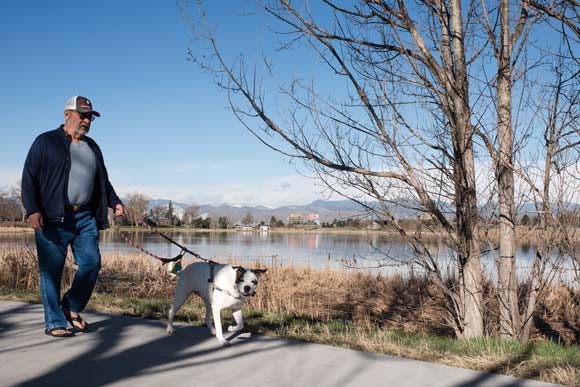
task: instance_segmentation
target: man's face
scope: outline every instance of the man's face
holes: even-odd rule
[[[77,111],[73,110],[66,110],[65,113],[65,120],[67,125],[72,131],[71,135],[76,139],[78,139],[87,134],[90,130],[91,122],[93,118],[92,113],[81,113]]]

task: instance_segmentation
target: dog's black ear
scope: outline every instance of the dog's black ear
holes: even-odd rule
[[[259,275],[263,274],[268,270],[266,269],[253,269],[252,272],[253,272],[257,275],[259,276]]]
[[[236,282],[240,282],[242,279],[246,270],[244,267],[238,266],[233,266],[234,270],[236,270]]]

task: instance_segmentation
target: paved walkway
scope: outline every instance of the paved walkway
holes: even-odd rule
[[[37,305],[0,301],[0,386],[9,386],[208,386],[247,387],[270,386],[384,386],[403,387],[428,386],[432,387],[485,386],[493,387],[522,386],[530,387],[551,386],[549,384],[388,356],[379,355],[315,344],[243,334],[231,339],[231,347],[221,348],[205,327],[195,327],[177,323],[175,336],[166,335],[164,322],[93,313],[82,313],[91,323],[89,331],[66,339],[55,339],[43,334],[42,307]]]

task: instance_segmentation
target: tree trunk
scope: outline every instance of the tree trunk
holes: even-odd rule
[[[518,304],[515,253],[515,230],[513,152],[513,131],[511,121],[512,110],[511,93],[511,56],[509,18],[509,0],[502,0],[500,5],[501,29],[501,50],[498,60],[497,100],[498,110],[498,141],[499,149],[497,170],[496,174],[498,185],[500,235],[499,240],[498,279],[499,313],[500,319],[500,337],[516,338],[520,327],[520,320]]]
[[[465,115],[458,126],[458,149],[461,154],[456,165],[455,176],[456,182],[456,214],[457,218],[459,246],[458,253],[458,278],[460,287],[459,291],[464,324],[463,331],[463,338],[479,337],[483,335],[482,290],[482,278],[480,262],[480,253],[478,223],[477,201],[475,185],[475,170],[472,143],[467,115]]]
[[[477,220],[478,222],[477,206],[475,186],[475,172],[472,147],[468,146],[464,151],[465,157],[465,165],[461,175],[467,177],[462,183],[461,191],[458,195],[457,211],[459,230],[460,249],[458,262],[459,274],[461,304],[463,308],[464,324],[463,338],[479,337],[483,335],[482,290],[482,277],[480,261],[480,251]]]
[[[482,292],[482,279],[479,255],[474,255],[468,259],[463,267],[463,274],[461,278],[463,279],[463,285],[461,293],[462,303],[464,306],[464,332],[463,337],[468,338],[479,337],[483,336]],[[472,248],[477,244],[472,241]]]
[[[453,65],[454,85],[447,84],[447,91],[452,98],[455,114],[455,126],[453,130],[456,168],[454,172],[456,209],[458,225],[458,237],[460,241],[458,267],[460,274],[459,279],[461,288],[459,290],[464,319],[464,332],[463,337],[468,338],[483,336],[482,287],[482,278],[480,260],[476,180],[473,144],[473,128],[471,124],[471,109],[469,103],[469,87],[465,57],[462,7],[460,0],[452,0],[451,5],[452,45],[454,61],[449,61],[449,65]]]
[[[543,268],[541,267],[543,264],[543,258],[538,251],[532,269],[531,277],[530,292],[526,308],[522,318],[522,327],[517,337],[519,341],[526,342],[529,340],[530,332],[533,321],[533,315],[536,307],[537,299],[539,295],[542,278]]]

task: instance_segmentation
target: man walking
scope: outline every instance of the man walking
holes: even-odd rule
[[[22,199],[30,225],[35,231],[40,279],[40,288],[44,309],[45,333],[54,337],[69,337],[75,333],[67,328],[67,321],[78,331],[86,331],[88,324],[79,314],[85,307],[93,291],[100,268],[99,231],[108,227],[108,207],[113,208],[116,216],[125,214],[125,209],[109,181],[101,151],[95,141],[86,136],[95,117],[100,117],[99,113],[93,110],[91,100],[75,95],[66,102],[64,110],[65,123],[58,128],[39,135],[32,144],[24,165],[22,180]],[[71,288],[60,298],[61,278],[69,245],[71,246],[77,268]]]

